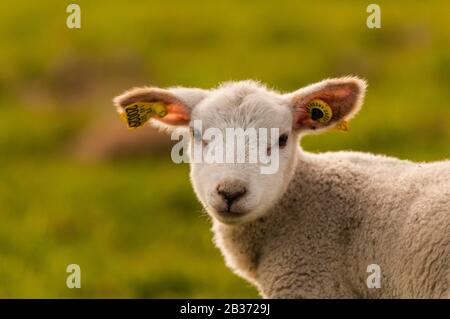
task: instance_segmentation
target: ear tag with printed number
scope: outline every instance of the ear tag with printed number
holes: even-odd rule
[[[334,129],[338,131],[342,131],[346,132],[349,131],[349,125],[348,121],[344,120],[341,120],[343,121],[337,123],[334,128]]]
[[[160,118],[164,117],[167,113],[166,105],[161,102],[136,102],[131,104],[124,107],[124,112],[120,113],[127,123],[129,129],[137,128],[145,124],[152,117],[156,116]]]
[[[320,123],[328,123],[332,118],[333,117],[333,113],[331,107],[325,102],[321,100],[316,99],[311,101],[306,105],[306,109],[312,120],[317,121]]]
[[[306,105],[306,109],[312,120],[317,121],[324,124],[329,122],[333,116],[333,112],[330,106],[325,102],[321,100],[315,99],[317,100],[313,100]],[[349,126],[348,121],[342,120],[335,125],[333,129],[339,131],[349,131]]]

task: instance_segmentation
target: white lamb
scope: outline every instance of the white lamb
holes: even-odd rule
[[[329,79],[288,94],[281,94],[252,81],[232,82],[211,90],[180,88],[135,88],[117,97],[114,101],[119,110],[133,102],[163,102],[167,107],[168,115],[151,121],[170,128],[189,128],[193,120],[201,120],[204,128],[279,128],[279,171],[274,174],[260,174],[259,163],[222,164],[191,163],[191,178],[195,193],[212,219],[215,242],[224,255],[226,263],[233,271],[255,285],[264,298],[386,298],[413,297],[450,298],[450,161],[431,163],[416,163],[372,154],[352,152],[340,152],[317,154],[306,153],[299,146],[299,137],[315,130],[324,130],[352,117],[360,109],[366,86],[364,81],[353,77],[336,79]],[[332,119],[324,123],[307,111],[307,106],[313,100],[322,100],[332,108]],[[369,288],[367,283],[369,264],[377,264],[381,273],[381,289]],[[208,143],[201,138],[201,132],[192,132],[191,145]]]

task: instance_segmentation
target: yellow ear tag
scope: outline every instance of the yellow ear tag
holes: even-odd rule
[[[121,116],[126,120],[129,129],[137,128],[145,124],[152,117],[156,116],[160,117],[164,117],[167,113],[166,105],[161,102],[135,102],[135,103],[128,105],[124,107],[124,112],[121,113]]]
[[[335,130],[342,131],[349,131],[349,122],[345,120],[340,121],[342,122],[337,123],[337,124],[334,128]]]
[[[325,123],[329,122],[332,118],[333,114],[331,107],[325,102],[321,100],[316,99],[311,101],[306,105],[306,109],[312,120],[317,121],[321,123]]]

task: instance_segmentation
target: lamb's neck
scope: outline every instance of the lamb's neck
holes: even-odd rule
[[[242,224],[232,225],[226,225],[214,220],[213,228],[217,246],[221,249],[227,264],[238,274],[250,281],[256,283],[256,272],[261,256],[274,238],[285,236],[292,231],[304,233],[305,238],[313,238],[319,234],[324,234],[323,229],[327,228],[330,243],[335,241],[342,242],[342,236],[346,236],[341,229],[332,229],[340,226],[345,230],[346,216],[333,216],[328,213],[327,203],[349,205],[344,201],[353,200],[347,198],[341,193],[346,191],[339,187],[334,187],[339,178],[340,170],[336,168],[330,167],[330,163],[326,162],[312,154],[305,153],[299,151],[293,175],[286,190],[274,206],[262,217],[254,221]]]

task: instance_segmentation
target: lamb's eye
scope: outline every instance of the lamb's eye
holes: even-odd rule
[[[195,141],[197,142],[201,142],[202,140],[202,135],[200,131],[196,129],[193,129],[192,131],[192,135]]]
[[[282,134],[279,138],[278,145],[279,143],[279,147],[283,147],[286,146],[288,138],[288,135],[286,134]]]

